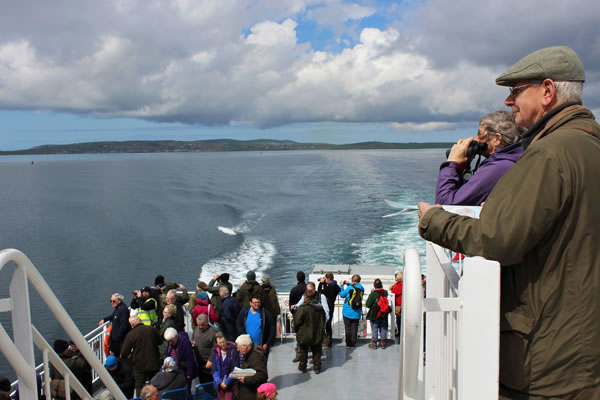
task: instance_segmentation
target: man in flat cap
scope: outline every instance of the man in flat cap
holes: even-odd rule
[[[600,208],[597,204],[600,194],[600,128],[592,113],[581,104],[584,75],[583,65],[575,52],[567,47],[557,46],[538,50],[522,59],[497,78],[496,84],[509,87],[509,95],[505,101],[515,115],[516,123],[528,129],[523,136],[525,151],[519,161],[499,182],[489,196],[479,219],[458,216],[426,203],[419,203],[419,233],[424,238],[453,250],[473,256],[481,256],[501,263],[500,398],[507,399],[600,399],[600,258]]]

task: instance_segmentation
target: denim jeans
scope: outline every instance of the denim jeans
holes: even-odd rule
[[[388,319],[386,318],[384,319],[377,319],[371,321],[372,336],[372,342],[377,342],[380,337],[383,342],[387,338],[388,326]]]

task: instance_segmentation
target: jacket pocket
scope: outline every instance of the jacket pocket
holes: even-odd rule
[[[508,312],[501,318],[500,335],[500,382],[509,387],[518,390],[525,390],[530,384],[531,379],[529,346],[532,332],[535,323],[534,319],[524,314],[516,312]]]

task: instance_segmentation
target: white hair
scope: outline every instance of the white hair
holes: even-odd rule
[[[583,98],[582,97],[583,85],[583,81],[560,81],[558,82],[554,82],[556,89],[556,94],[558,102],[561,104],[568,102],[577,102],[582,103]]]
[[[222,294],[226,296],[229,295],[229,289],[225,286],[221,286],[219,289],[219,294]]]
[[[140,323],[141,321],[141,320],[137,314],[129,316],[129,320],[130,324],[136,323]]]
[[[169,327],[171,328],[167,328],[164,334],[164,339],[168,341],[175,339],[178,335],[177,331],[175,328]]]
[[[124,301],[124,296],[118,293],[113,293],[111,297],[115,297],[116,298],[122,302]]]
[[[238,345],[252,345],[252,340],[249,334],[243,334],[239,336],[238,337],[235,342]]]

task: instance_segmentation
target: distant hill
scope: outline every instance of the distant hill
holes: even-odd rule
[[[217,140],[187,141],[162,140],[156,141],[127,141],[93,142],[59,145],[48,145],[38,146],[30,149],[14,151],[0,151],[0,155],[72,154],[121,153],[146,153],[169,152],[204,152],[227,151],[265,151],[298,150],[337,150],[360,149],[410,149],[433,148],[450,148],[453,143],[387,143],[374,141],[340,145],[321,143],[303,143],[287,140],[276,140],[264,139],[243,141],[230,139],[219,139]]]

